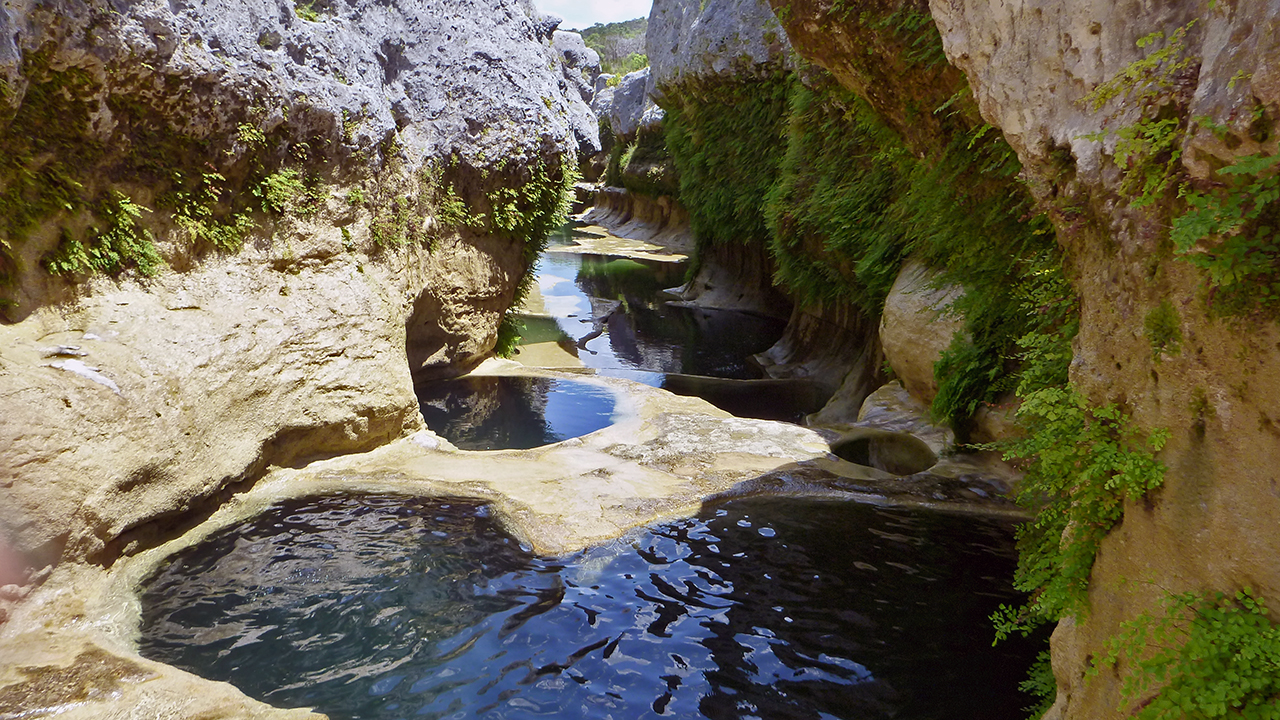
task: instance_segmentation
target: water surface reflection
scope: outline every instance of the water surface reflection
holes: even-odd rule
[[[534,557],[501,531],[481,506],[460,502],[364,496],[292,501],[182,554],[150,583],[144,596],[144,654],[215,679],[229,680],[254,697],[285,706],[313,706],[335,718],[709,717],[714,718],[1020,718],[1024,699],[1014,689],[1035,648],[1014,642],[991,648],[988,612],[1012,596],[1007,584],[1014,560],[1007,523],[838,503],[788,500],[735,501],[690,519],[653,527],[633,540],[562,559]]]

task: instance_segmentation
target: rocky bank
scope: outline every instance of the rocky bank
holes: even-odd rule
[[[488,355],[532,257],[563,205],[577,153],[598,148],[594,119],[552,39],[557,22],[523,2],[437,4],[140,3],[120,12],[85,3],[12,3],[0,12],[0,121],[6,214],[0,263],[8,322],[0,329],[0,391],[7,408],[0,421],[0,519],[8,539],[38,577],[59,560],[107,564],[214,510],[233,491],[274,467],[371,448],[420,429],[413,379],[462,373]]]

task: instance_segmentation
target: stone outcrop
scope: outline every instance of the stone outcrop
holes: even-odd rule
[[[1274,478],[1280,459],[1274,398],[1280,396],[1280,331],[1266,318],[1215,319],[1206,309],[1205,276],[1166,250],[1168,222],[1160,207],[1137,211],[1118,190],[1122,177],[1114,162],[1115,136],[1102,143],[1089,136],[1136,122],[1138,109],[1122,100],[1094,112],[1084,96],[1160,45],[1139,49],[1137,40],[1159,30],[1167,37],[1195,20],[1184,41],[1191,70],[1178,78],[1170,108],[1186,118],[1207,117],[1209,122],[1191,123],[1179,162],[1195,178],[1244,154],[1275,154],[1280,100],[1280,9],[1270,2],[1242,2],[1216,8],[1186,1],[1154,7],[1136,2],[1043,2],[1001,6],[962,0],[930,2],[949,58],[967,74],[984,118],[1001,129],[1022,160],[1032,187],[1051,210],[1083,310],[1070,379],[1094,404],[1117,403],[1129,409],[1139,428],[1167,428],[1172,434],[1160,458],[1167,468],[1163,487],[1141,501],[1126,502],[1124,520],[1103,542],[1090,584],[1090,613],[1086,621],[1061,623],[1053,637],[1053,660],[1060,693],[1048,717],[1078,719],[1116,716],[1121,678],[1108,671],[1086,678],[1085,669],[1123,622],[1153,609],[1164,592],[1231,592],[1246,585],[1273,607],[1280,601],[1280,540],[1273,528],[1280,509]],[[1183,342],[1176,352],[1156,352],[1144,331],[1144,319],[1165,301],[1171,304]]]
[[[755,0],[655,0],[650,17],[647,39],[647,52],[657,89],[686,80],[718,76],[750,76],[758,67],[786,61],[790,46],[786,33],[766,2]]]
[[[831,400],[818,412],[807,417],[807,424],[822,426],[852,422],[856,419],[863,401],[883,380],[880,369],[883,357],[876,335],[874,322],[857,309],[843,305],[796,305],[792,310],[784,336],[772,347],[755,357],[771,378],[811,378]]]
[[[659,130],[663,112],[653,101],[652,94],[654,87],[650,68],[646,67],[621,77],[616,86],[599,88],[591,108],[599,117],[608,118],[612,132],[624,144],[642,130]]]
[[[586,46],[581,35],[577,33],[555,30],[552,39],[553,47],[560,54],[565,78],[571,88],[575,89],[584,102],[591,103],[595,90],[597,80],[601,74],[600,59],[598,52]]]
[[[556,23],[525,3],[494,0],[444,6],[374,2],[299,5],[268,3],[138,3],[118,12],[87,3],[9,3],[0,14],[0,144],[5,148],[0,191],[20,194],[3,224],[8,323],[0,333],[0,529],[36,580],[58,559],[109,564],[208,514],[230,494],[251,484],[270,467],[369,449],[421,428],[412,378],[462,373],[490,353],[499,323],[529,262],[528,241],[558,210],[571,157],[598,148],[595,122],[552,39]],[[537,201],[512,201],[502,191],[521,186]],[[38,216],[14,220],[14,207],[40,209]],[[78,270],[55,276],[56,261]]]
[[[616,236],[653,243],[679,253],[688,253],[692,251],[694,243],[687,210],[672,196],[652,196],[628,192],[624,188],[602,187],[595,192],[592,207],[580,216],[582,222],[603,227]]]
[[[895,375],[910,394],[927,406],[937,393],[938,387],[933,366],[951,344],[955,333],[964,331],[964,319],[949,310],[951,305],[963,292],[962,288],[939,284],[939,274],[918,261],[910,259],[904,263],[885,301],[879,329],[879,336],[884,355]]]

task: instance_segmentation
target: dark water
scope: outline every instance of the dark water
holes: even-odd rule
[[[429,383],[417,388],[420,409],[428,427],[460,448],[470,450],[521,449],[536,447],[587,434],[610,425],[615,405],[614,396],[608,389],[589,383],[558,379],[503,376],[469,376],[459,379]]]
[[[481,507],[459,502],[364,496],[290,502],[179,555],[146,587],[142,653],[210,678],[231,681],[250,695],[279,706],[314,706],[337,720],[345,718],[856,718],[1013,720],[1027,702],[1014,690],[1035,649],[1015,642],[992,648],[988,612],[1012,596],[1006,582],[1014,566],[1010,526],[1000,522],[841,503],[788,500],[735,501],[691,519],[653,527],[632,542],[560,559],[532,556],[501,531]]]

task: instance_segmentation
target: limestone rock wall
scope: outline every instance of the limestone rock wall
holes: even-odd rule
[[[787,35],[767,4],[756,0],[655,0],[650,17],[647,38],[647,52],[657,88],[687,79],[719,75],[749,75],[759,66],[785,61],[790,45]]]
[[[82,2],[18,2],[0,8],[0,194],[5,204],[0,297],[8,320],[0,334],[0,541],[22,554],[30,581],[58,559],[107,563],[201,517],[269,467],[370,448],[420,428],[412,378],[458,373],[487,355],[529,259],[529,238],[554,214],[572,157],[598,149],[596,122],[553,40],[556,24],[522,0],[478,0],[438,2],[139,2],[120,10]],[[119,238],[152,241],[155,256],[108,262]],[[54,274],[50,258],[76,259],[77,246],[84,252],[80,271]],[[103,211],[122,196],[135,221]],[[521,187],[538,201],[510,200]],[[19,222],[13,208],[39,208]]]
[[[1275,606],[1280,600],[1280,537],[1274,531],[1280,507],[1276,486],[1280,455],[1274,398],[1280,396],[1280,334],[1265,317],[1214,318],[1206,311],[1206,276],[1170,254],[1162,207],[1135,211],[1118,191],[1121,175],[1114,161],[1114,139],[1101,143],[1085,136],[1137,121],[1136,107],[1113,104],[1094,112],[1084,100],[1087,93],[1145,55],[1137,40],[1159,30],[1167,35],[1195,20],[1184,41],[1191,66],[1178,80],[1179,112],[1188,118],[1208,116],[1217,132],[1196,124],[1181,148],[1183,168],[1197,178],[1241,155],[1275,153],[1280,101],[1280,10],[1274,2],[1231,3],[1039,2],[1012,4],[936,0],[930,3],[950,59],[968,75],[984,118],[1000,127],[1023,161],[1032,186],[1052,211],[1083,313],[1070,378],[1095,403],[1114,402],[1130,409],[1141,428],[1167,427],[1172,435],[1160,458],[1168,467],[1164,486],[1142,502],[1126,503],[1124,522],[1105,540],[1092,574],[1088,620],[1060,624],[1053,639],[1055,673],[1060,690],[1052,718],[1090,718],[1118,716],[1120,677],[1108,671],[1087,680],[1083,672],[1123,622],[1151,609],[1165,592],[1236,590],[1247,585]],[[1166,300],[1174,309],[1181,343],[1175,352],[1155,352],[1144,329],[1144,318]]]

